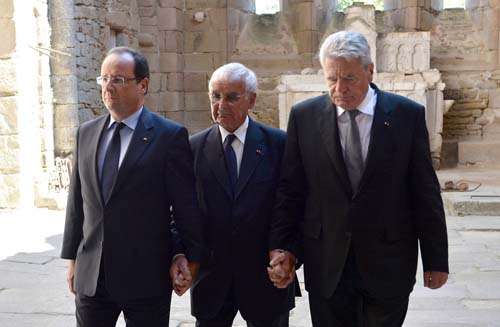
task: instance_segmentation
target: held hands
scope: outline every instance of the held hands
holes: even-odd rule
[[[291,283],[292,283],[295,277],[295,266],[296,260],[294,255],[290,252],[278,249],[276,249],[269,252],[270,261],[268,269],[267,267],[269,278],[273,283],[275,287],[280,288],[285,288]]]
[[[174,258],[170,270],[170,276],[172,280],[173,284],[173,288],[175,292],[178,296],[182,295],[191,287],[192,283],[196,276],[199,268],[199,263],[189,263],[185,255],[181,254]]]
[[[424,274],[424,287],[426,287],[432,289],[437,289],[441,287],[447,282],[448,278],[448,273],[444,272],[434,271],[425,271]]]

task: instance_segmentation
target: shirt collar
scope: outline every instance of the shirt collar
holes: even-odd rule
[[[249,124],[249,117],[247,116],[242,124],[232,133],[228,132],[225,128],[220,125],[218,125],[221,136],[222,141],[223,143],[228,134],[234,134],[239,141],[243,144],[245,144],[246,135]]]
[[[128,117],[123,120],[122,123],[123,123],[129,128],[134,131],[138,123],[139,118],[143,110],[143,106],[141,106],[139,110],[138,110]],[[112,126],[114,122],[116,122],[110,114],[110,119],[108,127],[107,126],[108,129]]]
[[[370,86],[369,86],[368,90],[364,99],[357,109],[361,112],[367,115],[373,116],[376,102],[376,94],[374,89]],[[337,115],[338,117],[344,113],[345,109],[339,106],[337,106]]]

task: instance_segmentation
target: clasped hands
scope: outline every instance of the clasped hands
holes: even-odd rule
[[[172,280],[173,289],[178,296],[183,295],[191,286],[198,272],[199,268],[199,263],[192,262],[188,262],[186,256],[182,254],[175,256],[172,262],[170,269],[170,276]]]
[[[276,249],[269,252],[269,256],[270,260],[269,267],[267,268],[269,277],[273,283],[275,287],[280,288],[285,288],[292,283],[295,277],[295,269],[296,259],[294,255],[290,252],[279,249]]]

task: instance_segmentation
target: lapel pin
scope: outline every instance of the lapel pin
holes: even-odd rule
[[[388,127],[390,126],[390,123],[387,121],[385,121],[384,124],[387,128]]]
[[[256,149],[256,154],[258,155],[262,155],[263,153],[264,152],[260,149]]]
[[[149,140],[147,137],[143,137],[142,141],[143,139],[143,142],[147,143]]]

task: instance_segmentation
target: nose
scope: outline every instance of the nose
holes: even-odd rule
[[[341,93],[345,92],[346,91],[348,86],[344,79],[340,78],[339,78],[336,83],[335,87],[335,91]]]

